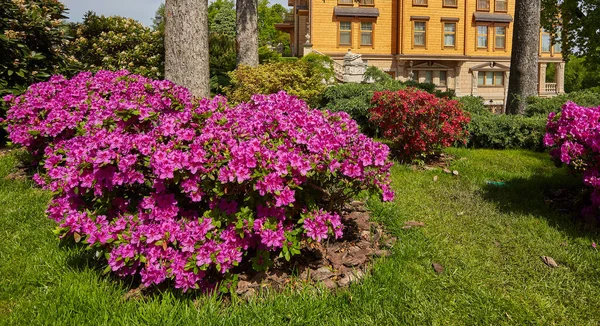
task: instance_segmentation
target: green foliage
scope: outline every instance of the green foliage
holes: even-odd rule
[[[155,17],[151,20],[153,21],[152,29],[159,32],[164,35],[165,27],[165,18],[164,20],[165,14],[165,4],[164,2],[159,5],[159,7],[155,13]]]
[[[383,91],[397,91],[408,86],[427,91],[434,94],[438,97],[453,97],[454,91],[442,92],[436,90],[433,84],[420,83],[412,81],[403,82],[394,80],[384,72],[375,67],[373,68],[369,67],[366,72],[375,80],[380,80],[379,82],[358,84],[356,83],[347,83],[334,85],[329,87],[324,91],[321,104],[323,108],[334,112],[343,111],[351,115],[352,118],[358,122],[362,132],[372,136],[376,135],[377,127],[369,121],[370,116],[369,111],[373,106],[371,102],[374,92]]]
[[[468,144],[469,147],[496,149],[526,149],[540,151],[544,150],[543,142],[546,126],[546,117],[541,116],[531,117],[527,117],[518,115],[473,114],[468,128],[470,134]]]
[[[222,34],[232,36],[235,38],[236,32],[236,12],[234,6],[234,2],[230,0],[217,0],[219,1],[212,2],[209,6],[209,31],[212,33]]]
[[[224,90],[224,88],[230,85],[230,78],[228,73],[236,68],[236,47],[235,36],[223,34],[211,33],[209,36],[209,55],[210,77],[210,88],[212,94],[221,94]]]
[[[0,5],[0,98],[7,94],[18,94],[24,91],[30,84],[45,80],[51,75],[63,71],[65,64],[64,46],[67,41],[65,26],[62,21],[65,17],[65,8],[62,3],[51,0],[39,0],[17,1],[1,0]]]
[[[164,55],[163,34],[158,30],[151,30],[135,20],[118,16],[99,16],[92,12],[87,12],[82,23],[73,24],[71,29],[74,39],[67,49],[72,58],[71,64],[82,70],[96,71],[101,70],[119,70],[126,69],[131,72],[153,78],[162,78],[164,73]]]
[[[565,66],[564,80],[565,90],[568,93],[583,90],[600,86],[600,64],[592,62],[585,57],[569,56]]]
[[[369,111],[373,106],[371,102],[374,92],[387,90],[396,91],[406,87],[400,82],[391,80],[385,82],[368,84],[364,83],[360,84],[356,83],[348,83],[340,84],[328,87],[323,93],[322,108],[335,112],[343,111],[349,114],[358,123],[361,128],[362,132],[372,136],[376,134],[377,127],[369,121],[370,116]]]
[[[562,107],[566,102],[571,101],[576,103],[581,106],[588,107],[595,107],[600,106],[600,94],[599,90],[590,89],[582,91],[563,94],[550,98],[532,97],[528,98],[525,113],[525,115],[529,117],[536,116],[542,116],[546,118],[550,112],[560,112]]]
[[[331,81],[334,77],[333,65],[334,63],[332,59],[328,56],[312,52],[304,56],[299,60],[305,62],[318,74],[326,81]]]
[[[262,45],[270,44],[275,46],[281,42],[285,48],[289,48],[289,34],[275,29],[274,25],[283,22],[284,15],[288,12],[286,8],[279,4],[274,4],[270,6],[269,0],[258,0],[258,23],[259,43]]]
[[[366,70],[363,76],[363,82],[371,82],[378,83],[392,80],[391,76],[375,66],[369,66]]]
[[[280,62],[264,64],[254,68],[246,66],[240,66],[229,74],[231,81],[231,85],[225,89],[225,94],[232,103],[238,103],[250,100],[251,96],[255,94],[271,94],[283,90],[290,94],[298,97],[304,100],[313,107],[317,106],[320,100],[322,92],[327,86],[326,81],[333,75],[332,68],[327,68],[314,61],[304,60],[304,58],[295,62]]]
[[[259,56],[259,63],[261,64],[268,63],[272,63],[281,61],[282,55],[277,52],[272,50],[267,46],[262,46],[258,48]]]
[[[472,114],[485,115],[492,115],[491,111],[485,107],[482,97],[476,96],[463,96],[459,98],[459,102],[460,102],[463,110],[468,112]]]

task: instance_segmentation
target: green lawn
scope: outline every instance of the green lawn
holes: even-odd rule
[[[368,202],[375,215],[399,239],[391,256],[377,260],[372,274],[361,283],[334,294],[321,289],[290,290],[282,294],[266,294],[247,303],[235,300],[223,302],[213,297],[182,295],[175,291],[156,294],[141,300],[123,301],[122,296],[130,289],[129,284],[104,275],[88,258],[91,252],[60,245],[52,233],[53,223],[44,217],[45,206],[50,197],[48,193],[31,187],[31,181],[6,180],[5,176],[14,171],[16,160],[13,155],[0,156],[0,324],[34,325],[43,324],[204,325],[223,324],[264,325],[287,324],[341,325],[394,324],[437,325],[484,324],[597,325],[600,320],[600,255],[590,244],[600,239],[597,234],[586,233],[575,227],[570,217],[558,214],[544,204],[543,190],[578,181],[563,169],[556,169],[545,154],[531,152],[452,149],[447,152],[457,157],[451,168],[460,171],[458,178],[438,171],[416,171],[400,165],[393,168],[393,180],[397,195],[395,204],[382,204],[375,199]],[[406,220],[424,221],[424,228],[405,230],[401,227]],[[553,257],[561,267],[553,269],[548,267],[540,260],[541,254]],[[487,186],[485,180],[503,180],[508,184],[504,187]],[[442,264],[446,270],[438,276],[431,267],[432,261]],[[439,181],[433,182],[433,175],[439,175]]]

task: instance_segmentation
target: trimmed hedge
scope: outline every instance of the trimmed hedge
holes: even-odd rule
[[[570,101],[576,103],[581,106],[588,107],[595,107],[600,106],[600,92],[598,89],[594,90],[590,89],[586,90],[564,94],[551,98],[530,97],[527,101],[527,106],[525,111],[525,115],[530,117],[538,115],[546,117],[552,112],[560,112],[564,104]]]
[[[542,116],[530,117],[519,115],[511,115],[473,114],[468,128],[470,135],[468,143],[468,147],[498,149],[526,149],[540,151],[544,151],[543,141],[543,137],[545,133],[546,118]]]

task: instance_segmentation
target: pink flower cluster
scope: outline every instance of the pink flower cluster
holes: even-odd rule
[[[568,102],[563,107],[560,113],[550,113],[547,125],[547,132],[544,138],[544,145],[551,148],[550,154],[554,159],[567,165],[575,171],[582,174],[584,184],[593,189],[591,196],[592,206],[586,210],[591,212],[600,208],[600,107],[594,108],[588,108],[579,106],[572,102]]]
[[[69,80],[59,76],[52,77],[49,82],[34,85],[22,96],[5,98],[11,107],[7,114],[8,129],[11,140],[43,155],[44,172],[35,176],[36,182],[55,193],[47,212],[58,224],[63,236],[71,234],[88,244],[106,252],[110,269],[119,275],[140,275],[145,286],[173,280],[175,287],[185,289],[214,287],[214,281],[240,263],[258,253],[267,251],[275,255],[297,242],[342,236],[340,215],[322,208],[334,209],[363,190],[380,192],[384,200],[391,201],[389,148],[361,134],[356,123],[346,114],[309,109],[304,102],[282,92],[267,96],[257,95],[248,103],[229,108],[225,98],[194,99],[187,90],[168,81],[156,81],[126,72],[101,71],[95,74],[82,73]]]

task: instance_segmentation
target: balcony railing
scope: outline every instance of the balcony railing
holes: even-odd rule
[[[283,22],[286,23],[293,23],[294,21],[294,14],[289,13],[285,13],[283,16]]]
[[[545,83],[545,89],[544,87],[545,93],[556,93],[557,91],[557,83]]]
[[[344,79],[344,69],[343,65],[333,60],[332,59],[334,72],[334,77],[339,81],[343,81]],[[313,52],[320,55],[324,55],[324,54],[316,50],[313,50]]]

